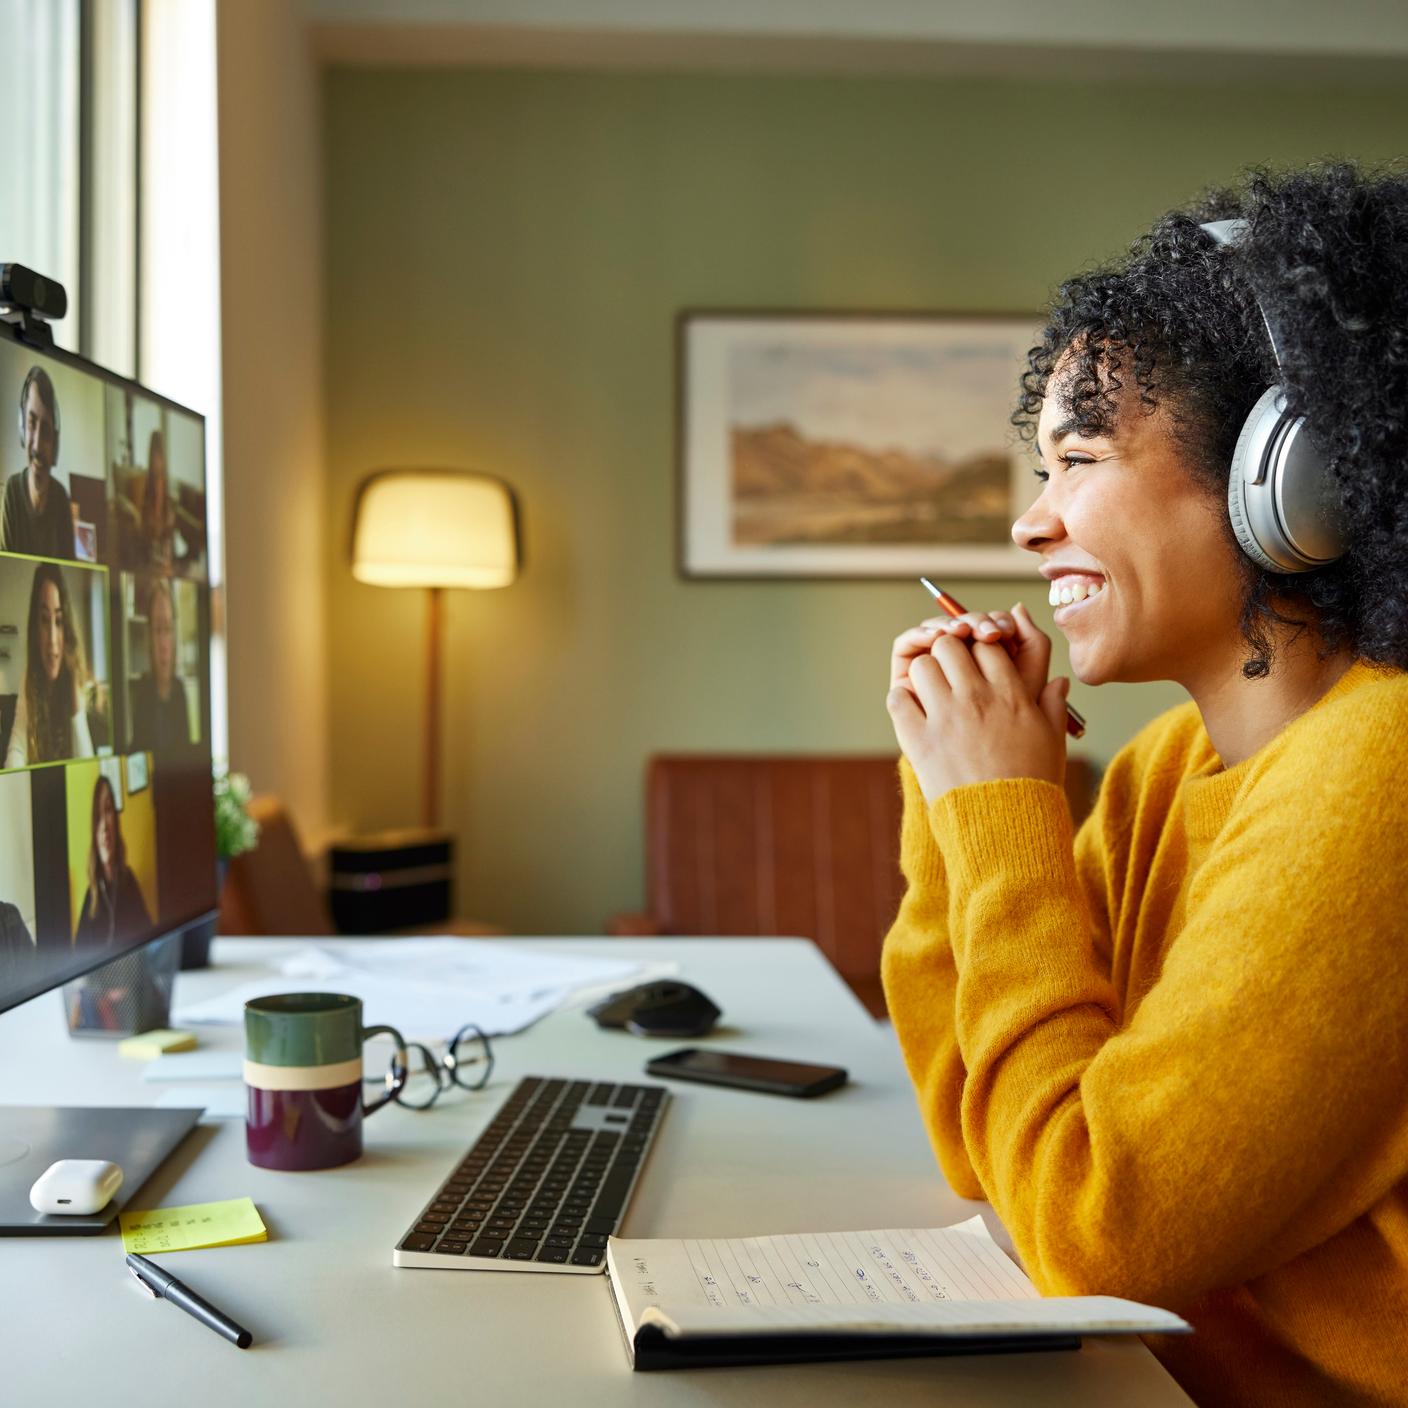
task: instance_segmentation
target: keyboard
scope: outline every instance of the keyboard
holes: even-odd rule
[[[467,1154],[458,1162],[394,1249],[392,1263],[398,1267],[597,1274],[603,1271],[607,1238],[617,1231],[670,1097],[663,1087],[530,1076],[519,1081]]]

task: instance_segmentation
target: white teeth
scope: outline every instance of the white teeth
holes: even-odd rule
[[[1103,589],[1103,583],[1095,581],[1088,584],[1077,584],[1073,586],[1063,586],[1058,582],[1053,582],[1050,587],[1048,600],[1051,606],[1068,605],[1096,595]]]

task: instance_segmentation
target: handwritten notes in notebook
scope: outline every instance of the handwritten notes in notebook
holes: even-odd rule
[[[144,1211],[124,1211],[118,1215],[124,1247],[128,1253],[148,1254],[245,1244],[267,1241],[267,1230],[252,1200],[245,1197],[225,1201]]]
[[[673,1309],[699,1307],[870,1306],[1037,1298],[1036,1288],[989,1237],[980,1217],[951,1228],[804,1234],[733,1239],[696,1239],[634,1243],[615,1241],[613,1263],[633,1302],[668,1304]]]
[[[836,1332],[950,1335],[1033,1333],[1124,1333],[1187,1329],[1179,1318],[1161,1310],[1107,1297],[1044,1298],[992,1239],[978,1217],[949,1228],[800,1234],[736,1239],[610,1240],[607,1267],[623,1322],[636,1330],[651,1324],[673,1338]]]

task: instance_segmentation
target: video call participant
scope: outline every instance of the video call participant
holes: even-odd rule
[[[183,683],[176,673],[176,633],[173,590],[169,579],[159,578],[152,583],[148,612],[151,671],[131,685],[132,751],[153,751],[191,743],[186,698]]]
[[[35,567],[28,614],[26,667],[5,760],[5,768],[94,756],[94,749],[83,700],[86,667],[62,569],[50,562]]]
[[[142,542],[146,565],[164,573],[170,573],[173,567],[176,512],[170,493],[169,473],[163,435],[160,430],[154,428],[149,439],[148,466],[142,502]]]
[[[108,778],[100,773],[94,788],[87,873],[88,882],[75,933],[75,943],[81,945],[105,945],[118,936],[127,937],[150,928],[151,920],[136,877],[128,865],[113,788]]]
[[[26,376],[19,399],[19,436],[27,457],[27,468],[10,476],[5,486],[0,522],[0,549],[29,555],[73,559],[75,555],[74,523],[68,493],[52,475],[59,458],[60,422],[58,402],[52,380],[43,368],[33,365]]]

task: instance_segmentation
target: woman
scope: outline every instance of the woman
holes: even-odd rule
[[[88,882],[75,932],[75,943],[79,945],[106,945],[117,939],[127,940],[150,929],[151,920],[136,878],[126,861],[126,854],[112,785],[106,776],[100,774],[94,790],[90,824],[90,844],[87,870]]]
[[[143,545],[146,565],[162,573],[170,573],[173,565],[173,543],[176,519],[175,505],[170,497],[168,467],[161,430],[153,429],[150,437],[141,516]]]
[[[191,740],[184,685],[176,672],[176,633],[172,584],[167,578],[157,578],[152,583],[147,613],[150,648],[151,671],[131,685],[132,731],[132,751],[151,751],[187,745]]]
[[[1074,839],[1063,793],[1065,679],[1047,681],[1050,643],[1025,610],[928,622],[896,639],[887,704],[903,753],[905,898],[883,952],[884,988],[930,1136],[948,1181],[961,1196],[990,1199],[1044,1294],[1115,1294],[1177,1310],[1196,1334],[1149,1343],[1198,1404],[1408,1404],[1408,967],[1401,914],[1408,864],[1408,362],[1408,180],[1340,164],[1280,177],[1256,171],[1244,185],[1162,218],[1125,259],[1062,286],[1012,419],[1037,446],[1043,490],[1012,530],[1062,600],[1055,615],[1082,683],[1174,679],[1193,697],[1148,725],[1111,762],[1094,812]],[[1271,573],[1240,549],[1227,516],[1228,468],[1243,418],[1278,375],[1328,463],[1347,551],[1327,567]],[[1251,222],[1246,240],[1223,248],[1200,225],[1230,218]],[[1261,308],[1281,340],[1278,370]]]
[[[83,698],[86,666],[63,572],[55,563],[40,563],[34,571],[28,615],[26,663],[23,686],[19,693],[5,761],[6,769],[37,763],[92,757],[94,750]]]

